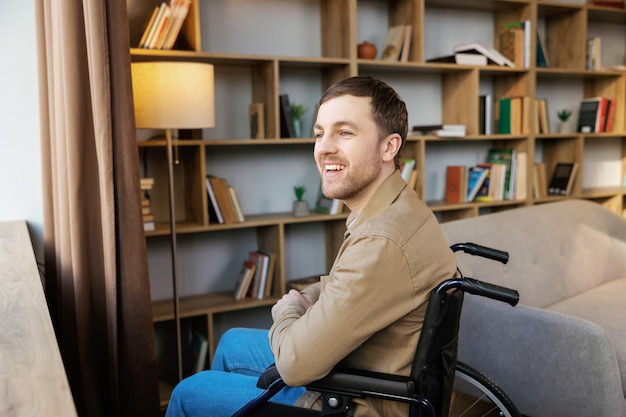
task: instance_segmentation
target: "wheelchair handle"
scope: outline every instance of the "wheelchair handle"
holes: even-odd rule
[[[485,297],[510,304],[511,306],[515,306],[519,301],[519,294],[517,290],[515,290],[470,278],[464,277],[466,278],[452,278],[444,281],[437,286],[433,291],[440,294],[447,292],[448,290],[456,288],[460,290],[471,294]]]
[[[508,252],[503,251],[491,248],[473,243],[469,242],[464,243],[459,243],[451,245],[450,247],[454,252],[461,251],[461,250],[466,253],[479,256],[498,261],[504,264],[508,263],[509,257]]]

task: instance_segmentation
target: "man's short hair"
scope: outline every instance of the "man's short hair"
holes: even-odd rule
[[[394,89],[379,79],[369,76],[356,76],[340,80],[331,85],[322,96],[319,102],[320,105],[333,98],[345,95],[350,95],[358,97],[367,97],[371,98],[371,109],[373,118],[378,127],[379,133],[381,139],[391,134],[396,133],[400,135],[402,141],[401,148],[406,141],[408,133],[408,114],[405,103]],[[395,160],[396,166],[399,167],[400,152],[397,153]]]

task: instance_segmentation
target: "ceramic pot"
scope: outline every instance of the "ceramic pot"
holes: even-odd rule
[[[309,215],[309,208],[308,201],[304,200],[300,201],[294,201],[293,204],[293,215],[296,217],[306,216]]]
[[[358,58],[363,59],[374,59],[377,54],[377,46],[367,41],[363,41],[362,43],[358,44],[357,48],[357,52]]]

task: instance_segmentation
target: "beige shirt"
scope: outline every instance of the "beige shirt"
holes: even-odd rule
[[[306,311],[297,303],[285,303],[276,311],[275,320],[269,334],[271,346],[279,373],[288,385],[301,386],[325,376],[337,364],[356,368],[401,375],[409,375],[424,317],[428,294],[438,282],[456,275],[456,259],[449,247],[433,214],[402,179],[397,169],[380,187],[357,218],[352,214],[348,217],[345,238],[329,274],[321,278],[321,282],[303,290],[317,302]],[[407,416],[407,405],[372,399],[358,401],[356,416]],[[306,393],[298,404],[310,406],[311,393]]]

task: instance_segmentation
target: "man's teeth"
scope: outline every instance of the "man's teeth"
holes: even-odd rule
[[[344,169],[344,166],[342,165],[326,165],[325,168],[325,170],[330,171],[339,171]]]

